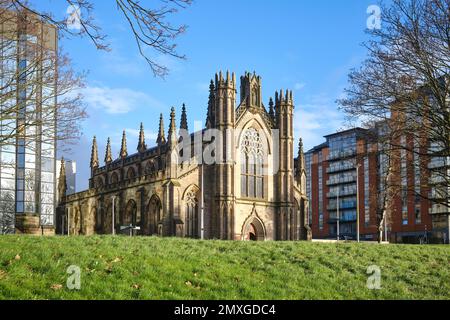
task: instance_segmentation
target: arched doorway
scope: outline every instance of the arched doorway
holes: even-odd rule
[[[250,219],[244,224],[242,236],[242,240],[247,241],[263,241],[266,239],[266,235],[265,228],[262,222],[259,218],[255,217],[253,217]]]
[[[244,240],[249,241],[257,241],[257,232],[255,226],[252,224],[250,224],[247,229],[246,231],[245,238]]]
[[[150,200],[147,206],[146,212],[143,223],[143,233],[146,235],[158,235],[158,225],[161,220],[161,213],[162,207],[160,199],[157,195],[153,195]]]
[[[95,230],[96,234],[101,234],[104,232],[105,222],[105,211],[100,204],[100,208],[96,210],[96,216]]]
[[[135,201],[133,200],[129,200],[126,207],[125,212],[125,214],[123,218],[123,226],[124,224],[126,226],[131,224],[135,226],[136,222],[137,206]]]

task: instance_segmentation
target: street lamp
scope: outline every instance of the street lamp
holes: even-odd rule
[[[361,164],[357,164],[356,167],[356,201],[357,199],[356,208],[356,224],[357,242],[360,242],[360,227],[359,208],[359,170],[361,166]]]
[[[67,235],[70,236],[70,208],[67,208]]]
[[[340,186],[338,186],[337,191],[336,208],[337,210],[336,214],[337,218],[337,241],[339,241],[340,235],[340,219],[339,196],[339,190]]]
[[[204,238],[204,166],[202,162],[201,167],[201,213],[200,217],[201,223],[201,240],[205,239]]]
[[[111,199],[112,197],[112,235],[115,235],[115,200],[116,196],[112,196]]]

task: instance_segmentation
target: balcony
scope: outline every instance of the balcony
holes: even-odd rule
[[[340,204],[339,209],[342,210],[351,209],[355,209],[357,205],[357,202],[355,201],[347,201],[349,202],[344,202]],[[337,209],[336,203],[335,203],[327,206],[327,211],[336,211]]]
[[[345,214],[341,214],[339,221],[341,223],[351,222],[355,222],[356,220],[356,214],[347,214],[343,213]],[[334,224],[332,223],[337,223],[338,218],[337,220],[336,214],[330,214],[328,222],[329,223]]]
[[[331,173],[335,173],[342,172],[346,171],[355,170],[355,168],[352,164],[351,166],[330,166],[330,167],[326,169],[326,173],[330,174]]]
[[[341,177],[337,179],[335,178],[330,178],[326,183],[327,186],[334,185],[349,183],[356,182],[356,176],[348,176],[346,177]]]
[[[331,161],[337,159],[339,159],[351,157],[356,155],[356,150],[355,150],[349,149],[351,150],[337,151],[331,151],[328,157],[328,160]]]
[[[352,189],[342,191],[341,189],[340,193],[339,191],[339,197],[352,196],[356,195],[356,188]],[[336,192],[328,192],[326,195],[327,198],[336,198],[338,195]]]

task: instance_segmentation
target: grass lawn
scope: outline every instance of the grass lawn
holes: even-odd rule
[[[450,299],[450,246],[430,246],[355,244],[332,244],[297,242],[231,242],[139,237],[50,237],[0,236],[0,299]],[[66,285],[67,268],[72,265],[81,267],[81,290],[69,290]],[[381,270],[381,290],[371,290],[367,288],[367,267],[377,265]]]

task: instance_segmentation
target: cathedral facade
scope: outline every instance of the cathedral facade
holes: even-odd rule
[[[292,91],[279,91],[270,99],[267,110],[262,101],[261,78],[255,74],[246,73],[240,79],[240,103],[236,108],[237,92],[236,75],[218,73],[211,82],[205,129],[193,133],[189,132],[185,106],[183,104],[180,125],[177,129],[174,109],[172,107],[167,137],[161,114],[156,146],[147,148],[142,124],[136,153],[128,155],[126,136],[124,131],[119,157],[114,160],[108,139],[103,166],[100,165],[96,140],[94,136],[90,163],[91,173],[88,190],[67,196],[63,165],[58,187],[59,195],[56,222],[56,233],[78,235],[133,233],[139,235],[150,235],[232,240],[307,240],[311,238],[307,209],[305,162],[301,139],[298,148],[298,156],[294,158],[294,140],[293,127],[294,105]]]

